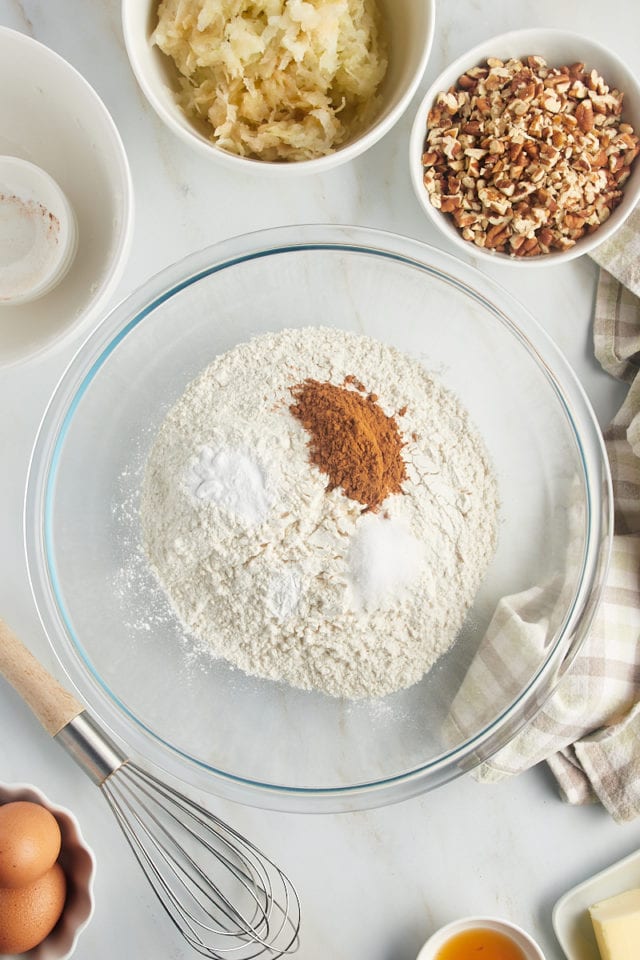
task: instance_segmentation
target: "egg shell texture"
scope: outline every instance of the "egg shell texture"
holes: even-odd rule
[[[30,884],[50,870],[57,859],[61,849],[61,832],[55,817],[42,805],[26,801],[15,801],[0,806],[0,888],[19,888]]]
[[[63,911],[66,894],[66,877],[59,863],[55,863],[47,872],[30,885],[16,889],[0,888],[0,954],[18,954],[29,950],[43,941],[55,926]]]

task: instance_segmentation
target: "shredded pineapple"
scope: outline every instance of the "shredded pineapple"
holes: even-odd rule
[[[376,95],[387,69],[387,50],[376,0],[162,0],[158,9],[158,24],[152,39],[165,54],[172,58],[179,72],[179,103],[190,118],[211,124],[211,138],[220,148],[236,154],[271,161],[301,161],[323,156],[364,128],[376,113],[379,101]]]

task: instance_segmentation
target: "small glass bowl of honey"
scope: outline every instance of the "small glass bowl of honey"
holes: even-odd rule
[[[543,952],[530,935],[517,925],[505,920],[491,917],[469,917],[456,920],[437,930],[424,945],[418,955],[417,960],[475,960],[483,960],[545,960]]]

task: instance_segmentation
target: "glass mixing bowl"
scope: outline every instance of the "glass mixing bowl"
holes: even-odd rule
[[[595,610],[606,570],[611,534],[610,483],[600,433],[587,399],[563,356],[524,308],[488,278],[454,258],[415,241],[365,228],[314,226],[270,230],[224,241],[165,270],[120,304],[84,344],[64,374],[47,409],[34,448],[26,497],[25,538],[32,589],[46,633],[68,676],[93,712],[137,754],[196,787],[259,806],[308,811],[360,809],[414,796],[474,767],[504,745],[544,702],[581,645]],[[460,398],[483,436],[497,476],[501,503],[498,549],[457,641],[418,685],[377,701],[345,701],[244,675],[221,661],[195,655],[138,550],[137,496],[145,458],[162,419],[189,382],[214,356],[259,333],[304,325],[328,325],[375,337],[417,358]],[[511,678],[502,695],[476,706],[472,686],[464,681],[501,598],[532,590],[545,601],[526,610],[544,639],[538,656],[519,657],[508,647],[496,650]],[[461,697],[465,723],[451,724],[452,703],[460,715]]]

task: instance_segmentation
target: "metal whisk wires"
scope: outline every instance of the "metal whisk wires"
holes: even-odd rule
[[[126,764],[104,782],[102,789],[130,845],[170,918],[190,944],[202,955],[212,958],[236,957],[245,960],[265,954],[274,959],[292,951],[296,943],[300,919],[298,897],[288,878],[261,851],[220,819],[133,764]]]
[[[171,921],[194,949],[211,960],[248,960],[264,956],[273,960],[296,951],[300,921],[299,897],[286,875],[250,841],[205,808],[128,760],[85,711],[60,730],[56,738],[101,788],[129,844]]]
[[[0,673],[12,684],[38,718],[47,732],[68,752],[105,795],[133,851],[170,919],[195,950],[211,960],[251,960],[263,955],[274,960],[297,949],[300,920],[299,898],[285,874],[252,843],[203,807],[131,762],[75,697],[51,676],[0,618]]]

